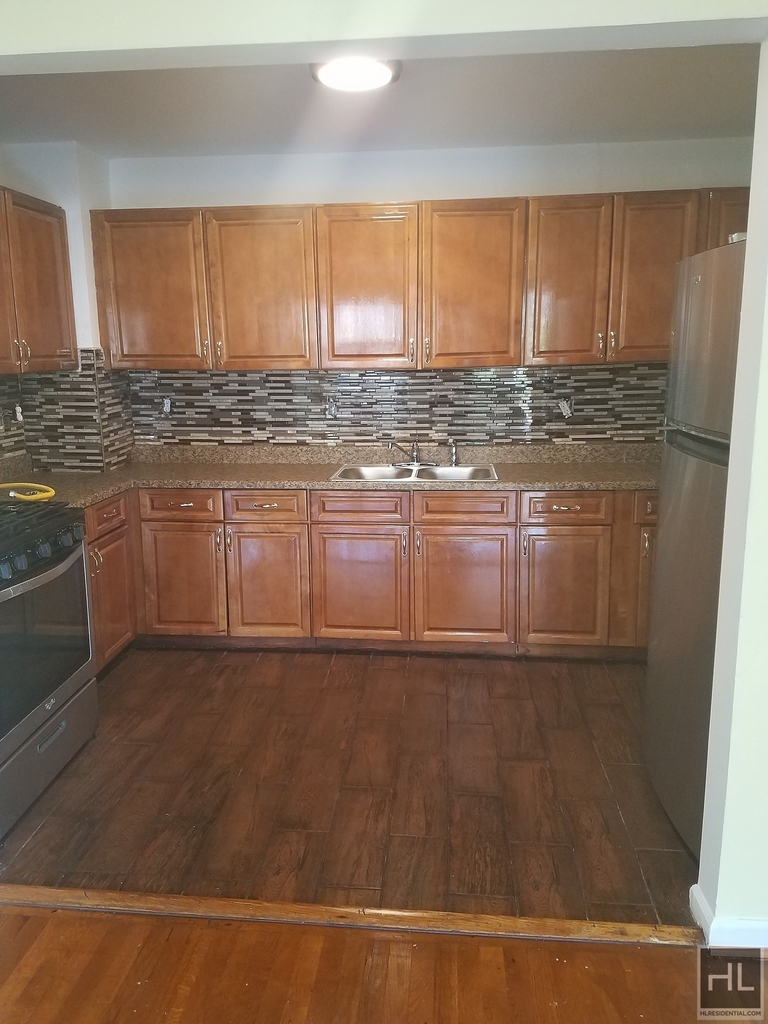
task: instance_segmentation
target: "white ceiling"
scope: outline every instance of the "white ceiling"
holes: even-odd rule
[[[454,148],[730,137],[752,135],[759,47],[752,44],[699,47],[405,60],[400,81],[375,93],[349,95],[332,92],[313,80],[306,64],[84,73],[0,77],[0,142],[77,141],[111,157]]]

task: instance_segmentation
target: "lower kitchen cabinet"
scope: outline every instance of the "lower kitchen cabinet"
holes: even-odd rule
[[[145,587],[147,632],[157,634],[221,634],[227,632],[227,596],[223,525],[214,523],[174,522],[142,522],[142,541]]]
[[[315,637],[407,640],[410,636],[409,576],[409,555],[410,531],[407,526],[314,524],[311,528],[312,554],[312,609]]]
[[[611,526],[523,526],[520,533],[519,644],[555,644],[604,645],[608,644]]]
[[[415,636],[416,640],[454,641],[458,640],[510,642],[514,640],[515,572],[515,527],[458,526],[417,526],[414,531],[413,563],[414,567]]]
[[[303,637],[311,635],[310,613],[309,537],[307,525],[239,523],[226,525],[227,585],[230,635]]]
[[[130,532],[127,525],[109,533],[88,547],[91,576],[91,598],[94,650],[98,671],[103,667],[134,639],[136,632],[132,553]]]
[[[640,533],[640,541],[638,587],[637,641],[637,646],[644,647],[648,646],[649,634],[650,604],[651,588],[656,542],[656,526],[643,526]]]

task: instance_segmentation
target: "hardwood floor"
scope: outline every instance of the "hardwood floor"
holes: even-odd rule
[[[331,653],[148,651],[131,649],[100,680],[101,717],[98,734],[10,832],[0,852],[0,883],[214,896],[349,906],[690,925],[687,894],[697,870],[656,799],[642,760],[639,732],[644,670],[639,665]]]
[[[219,1021],[234,1024],[272,1024],[277,1021],[358,1024],[463,1024],[535,1021],[544,1024],[688,1024],[695,1021],[696,949],[642,945],[388,933],[373,930],[86,912],[3,908],[0,912],[0,1019],[9,1022],[35,1021],[62,1024],[104,1024]]]

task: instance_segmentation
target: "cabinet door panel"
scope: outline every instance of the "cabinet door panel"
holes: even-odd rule
[[[668,360],[676,284],[676,265],[695,251],[698,218],[699,194],[695,191],[640,193],[618,195],[615,200],[614,219],[612,284],[608,358],[615,361]]]
[[[425,203],[423,207],[423,334],[430,342],[428,359],[424,342],[424,364],[437,368],[469,366],[518,365],[521,361],[521,340],[526,202],[523,198]]]
[[[648,646],[649,634],[651,584],[655,557],[657,528],[652,526],[644,526],[640,533],[639,576],[638,593],[637,645],[643,647]]]
[[[522,527],[520,543],[520,617],[519,642],[523,644],[584,644],[605,645],[608,641],[609,580],[611,526],[549,527]]]
[[[223,526],[214,524],[146,522],[141,525],[146,599],[146,627],[148,633],[171,634],[217,634],[226,632],[226,589]]]
[[[457,526],[416,527],[414,532],[413,564],[414,568],[415,635],[417,640],[456,640],[509,642],[514,639],[515,551],[515,528]]]
[[[223,369],[309,369],[318,366],[313,217],[312,207],[270,207],[205,211],[205,230],[210,281],[214,365]]]
[[[240,523],[226,526],[228,604],[229,610],[229,631],[231,635],[258,636],[310,636],[309,549],[308,527],[304,525],[269,525]]]
[[[8,230],[6,193],[0,189],[0,374],[12,374],[19,373],[21,368],[21,351],[18,345],[16,327],[10,259],[10,243]]]
[[[117,368],[180,369],[204,369],[210,365],[208,320],[203,249],[202,213],[198,210],[174,209],[168,210],[106,211],[93,214],[94,253],[97,265],[100,326],[104,347],[110,349],[112,367]]]
[[[314,525],[312,529],[312,607],[314,635],[320,637],[353,637],[373,639],[408,639],[410,634],[409,603],[409,527]]]
[[[601,362],[604,358],[607,327],[613,197],[605,195],[535,198],[529,201],[526,288],[525,364],[552,365]]]
[[[728,244],[729,235],[747,231],[749,199],[750,189],[746,187],[736,187],[707,190],[703,190],[700,223],[698,251],[712,248]]]
[[[340,368],[385,367],[416,368],[418,272],[418,205],[395,205],[326,206],[317,208],[318,279],[320,300],[321,366],[327,369]]]
[[[23,347],[22,367],[25,373],[77,368],[77,357],[65,212],[58,207],[14,192],[7,192],[7,202],[12,278],[18,340]]]
[[[96,656],[99,670],[132,641],[136,633],[132,555],[129,528],[125,526],[111,532],[89,548],[92,575],[92,593]]]

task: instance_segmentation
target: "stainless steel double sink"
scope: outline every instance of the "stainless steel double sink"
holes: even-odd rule
[[[347,464],[343,466],[332,475],[331,480],[384,481],[454,481],[459,482],[480,481],[497,481],[498,477],[493,465],[435,466],[396,466],[378,465],[368,466]]]

